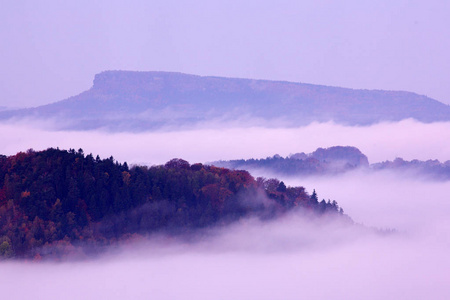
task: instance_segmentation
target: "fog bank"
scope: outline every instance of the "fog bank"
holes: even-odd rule
[[[450,264],[447,255],[450,248],[450,225],[439,228],[426,227],[426,232],[404,227],[405,232],[388,235],[377,235],[358,226],[350,227],[329,219],[305,219],[297,214],[277,221],[264,223],[254,220],[243,221],[213,235],[205,235],[204,239],[192,244],[159,238],[147,243],[127,247],[127,251],[90,262],[64,263],[0,263],[0,280],[3,292],[17,299],[39,298],[55,299],[246,299],[448,299],[449,295],[447,275]],[[375,200],[367,196],[374,189],[369,189],[359,197],[372,206],[377,206],[368,202]],[[422,211],[428,211],[428,215],[435,215],[435,207],[425,207]],[[372,213],[380,218],[383,214],[379,208]],[[416,216],[411,216],[410,220],[413,224]]]
[[[280,178],[288,185],[303,185],[310,192],[317,190],[319,198],[336,200],[346,213],[359,223],[380,228],[392,228],[398,231],[393,235],[378,235],[359,226],[349,227],[328,219],[310,220],[298,215],[267,223],[250,220],[242,221],[222,231],[208,234],[195,243],[159,238],[144,244],[130,246],[124,251],[89,262],[41,263],[0,262],[0,280],[3,293],[15,299],[150,299],[414,299],[450,299],[448,280],[450,241],[450,202],[448,198],[450,182],[434,182],[387,172],[367,173],[350,172],[340,176],[313,178]],[[2,140],[0,152],[7,155],[30,148],[39,150],[51,147],[84,149],[86,153],[99,154],[103,157],[114,156],[117,160],[149,164],[162,163],[174,157],[181,157],[193,162],[238,158],[265,157],[277,153],[284,156],[296,152],[311,152],[317,148],[338,145],[352,145],[357,147],[374,162],[401,156],[406,159],[424,159],[435,158],[446,161],[450,152],[450,123],[422,124],[408,120],[398,123],[387,123],[364,127],[349,127],[327,123],[298,128],[225,127],[217,125],[193,130],[138,133],[74,132],[48,131],[29,126],[0,125]]]
[[[409,120],[396,123],[383,123],[366,127],[353,127],[327,123],[315,123],[308,126],[296,128],[274,128],[252,127],[249,122],[239,123],[210,123],[194,129],[132,133],[125,132],[117,133],[101,131],[52,131],[49,123],[42,128],[42,124],[28,123],[0,124],[0,133],[3,141],[0,147],[0,154],[11,155],[30,148],[41,150],[51,147],[82,149],[87,153],[98,154],[104,158],[113,155],[116,160],[132,163],[161,164],[175,157],[182,158],[191,162],[203,162],[247,158],[263,158],[277,154],[284,156],[298,152],[311,152],[320,147],[329,147],[339,145],[349,145],[358,147],[369,159],[370,163],[402,157],[407,160],[418,159],[424,160],[431,159],[448,160],[450,151],[450,123],[439,123],[425,124]]]

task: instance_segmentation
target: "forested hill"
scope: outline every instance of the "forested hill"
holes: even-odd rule
[[[7,157],[0,155],[0,257],[35,258],[47,257],[54,258],[80,256],[98,253],[103,246],[159,231],[182,234],[182,232],[215,225],[223,225],[250,215],[266,218],[277,217],[295,208],[317,214],[330,213],[340,215],[342,211],[335,202],[318,201],[316,193],[309,195],[303,187],[288,187],[276,179],[253,178],[247,171],[236,171],[200,164],[191,164],[181,159],[173,159],[164,165],[151,167],[139,166],[130,167],[125,163],[119,163],[111,157],[107,159],[85,155],[82,150],[70,150],[48,149],[39,153],[31,150]]]
[[[30,118],[43,119],[47,121],[55,119],[55,125],[62,129],[84,129],[107,128],[111,130],[146,130],[168,126],[188,126],[207,121],[251,120],[265,126],[272,124],[277,125],[299,126],[315,122],[324,122],[332,120],[339,123],[351,125],[364,125],[387,121],[397,121],[410,118],[423,122],[450,121],[450,106],[430,98],[409,92],[398,91],[362,90],[300,83],[190,75],[181,73],[163,72],[106,71],[96,75],[91,89],[68,99],[35,108],[0,112],[0,120]]]
[[[259,159],[243,159],[211,162],[212,165],[233,169],[244,169],[256,174],[263,172],[272,174],[279,177],[292,176],[302,176],[335,175],[358,169],[368,172],[391,171],[400,173],[404,176],[419,176],[423,179],[438,180],[450,180],[450,160],[442,162],[435,159],[431,160],[423,161],[415,159],[410,161],[407,161],[401,158],[397,158],[393,161],[387,161],[370,164],[366,155],[361,152],[358,148],[349,146],[335,146],[327,148],[319,148],[313,152],[308,154],[303,152],[292,154],[286,157],[282,157],[277,154],[270,157]]]
[[[359,168],[368,168],[369,164],[367,156],[362,153],[358,148],[349,146],[334,146],[327,148],[319,148],[313,152],[308,154],[303,152],[292,154],[284,158],[277,154],[272,157],[268,157],[264,159],[256,159],[221,161],[212,162],[213,165],[233,169],[243,169],[251,171],[260,170],[265,170],[281,176],[296,175],[320,175],[341,173]]]

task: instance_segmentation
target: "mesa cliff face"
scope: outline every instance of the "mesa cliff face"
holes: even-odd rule
[[[338,123],[350,125],[366,125],[384,121],[398,121],[403,119],[412,118],[422,122],[450,121],[450,106],[427,97],[408,92],[372,90],[358,90],[300,83],[190,75],[180,73],[158,72],[106,71],[95,76],[93,87],[87,91],[65,100],[35,108],[0,112],[0,119],[29,117],[42,118],[65,118],[65,126],[74,129],[90,129],[100,127],[106,127],[111,129],[144,130],[170,125],[175,126],[193,125],[200,121],[223,120],[255,119],[264,125],[281,124],[291,126],[305,125],[315,121],[322,122],[333,120]]]

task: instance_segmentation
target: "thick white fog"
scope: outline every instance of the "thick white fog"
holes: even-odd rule
[[[450,122],[426,124],[416,122],[411,119],[396,123],[383,123],[366,127],[355,127],[338,125],[331,123],[315,123],[301,128],[268,128],[251,126],[249,121],[238,123],[212,123],[193,129],[136,133],[114,133],[102,131],[51,131],[51,123],[44,124],[31,122],[23,123],[0,124],[0,132],[2,139],[0,146],[0,154],[9,155],[32,148],[36,150],[43,150],[49,147],[83,149],[85,153],[99,154],[103,158],[113,155],[115,159],[131,163],[162,164],[175,157],[182,158],[192,163],[245,158],[263,158],[277,154],[284,156],[298,152],[310,153],[319,147],[344,146],[348,145],[358,147],[369,159],[370,163],[402,157],[407,160],[416,159],[426,160],[430,159],[449,160],[450,146]]]
[[[255,220],[244,221],[194,244],[158,239],[117,254],[89,262],[65,263],[2,263],[0,270],[0,280],[3,292],[17,299],[33,298],[60,299],[300,299],[449,299],[448,278],[450,241],[449,202],[447,198],[450,184],[408,181],[392,177],[376,178],[360,175],[352,178],[338,178],[307,183],[317,188],[320,196],[332,195],[356,221],[383,227],[399,226],[398,232],[390,235],[377,235],[359,226],[350,227],[329,219],[307,220],[300,216],[289,216],[280,220],[263,224]]]
[[[359,225],[351,226],[326,218],[311,220],[299,214],[291,215],[277,221],[262,223],[257,220],[246,220],[214,233],[205,234],[203,239],[194,243],[158,238],[97,260],[86,262],[40,263],[1,262],[0,267],[0,285],[3,293],[14,299],[265,299],[450,299],[449,279],[450,261],[448,254],[450,250],[450,201],[449,197],[450,182],[433,182],[386,172],[371,174],[355,172],[336,177],[307,178],[280,178],[288,185],[303,185],[310,192],[315,188],[320,198],[335,200],[355,222],[371,227],[397,230],[394,234],[380,235]],[[56,132],[17,126],[1,125],[2,141],[0,152],[8,155],[27,148],[44,149],[50,146],[64,148],[82,148],[88,153],[99,154],[103,157],[113,155],[117,160],[144,163],[162,163],[173,157],[181,157],[192,162],[237,158],[266,157],[277,153],[284,156],[296,152],[311,152],[317,148],[338,145],[352,145],[357,147],[374,162],[400,156],[406,159],[422,159],[437,158],[443,161],[450,159],[450,123],[420,124],[409,120],[395,124],[381,124],[368,127],[347,127],[331,124],[314,124],[304,128],[268,129],[254,127],[225,129],[219,128],[135,134],[127,133],[116,134],[97,132]]]

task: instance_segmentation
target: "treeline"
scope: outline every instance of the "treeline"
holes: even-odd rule
[[[285,158],[275,154],[273,157],[268,157],[264,159],[248,159],[246,160],[242,159],[226,161],[221,161],[213,162],[214,165],[233,169],[241,169],[254,170],[263,169],[277,174],[292,175],[313,175],[325,173],[328,170],[325,164],[314,158],[299,159],[287,157]]]
[[[233,169],[244,169],[252,172],[262,170],[269,172],[277,176],[308,176],[333,175],[340,174],[357,169],[363,170],[367,172],[376,172],[385,170],[403,173],[406,175],[420,176],[425,179],[438,180],[450,180],[450,161],[441,162],[435,159],[423,161],[415,159],[410,161],[398,158],[392,161],[385,161],[373,164],[369,164],[367,156],[363,154],[360,150],[354,147],[346,146],[336,146],[328,148],[319,148],[315,151],[309,154],[301,153],[292,154],[286,157],[282,157],[276,153],[274,156],[261,159],[243,159],[211,162],[212,165]]]
[[[214,165],[233,169],[239,169],[254,170],[263,169],[279,175],[296,176],[321,175],[342,173],[359,168],[366,168],[370,166],[367,158],[358,148],[349,146],[335,146],[327,148],[319,148],[312,153],[306,154],[302,152],[283,157],[277,154],[273,156],[262,159],[245,159],[213,162]]]
[[[254,178],[246,171],[237,171],[201,164],[191,164],[181,159],[174,159],[161,166],[130,166],[115,161],[113,157],[106,159],[84,154],[82,149],[68,151],[51,148],[40,152],[31,150],[8,157],[0,155],[0,257],[36,258],[81,255],[98,252],[101,248],[117,241],[137,237],[157,231],[177,232],[219,224],[224,224],[252,214],[265,218],[271,218],[296,207],[319,213],[330,212],[342,212],[336,203],[319,202],[316,193],[308,195],[303,187],[286,187],[284,183],[274,179]]]
[[[423,177],[435,180],[450,180],[450,160],[443,162],[438,161],[440,160],[433,160],[421,161],[416,159],[414,160],[408,161],[401,158],[397,158],[392,161],[387,161],[376,163],[371,165],[371,169],[375,171],[388,170],[404,172],[407,172],[416,176],[421,174]]]

